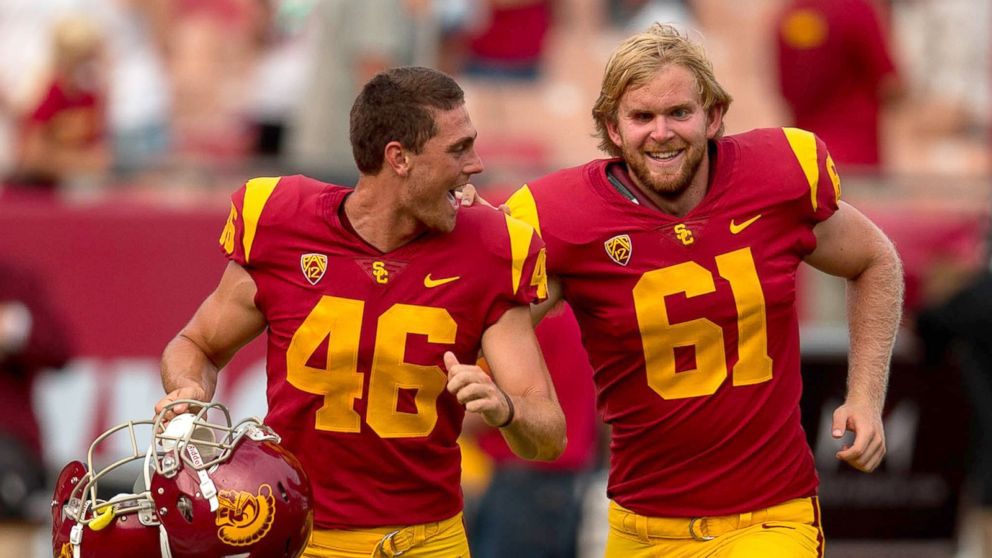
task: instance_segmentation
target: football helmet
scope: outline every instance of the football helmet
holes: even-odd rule
[[[89,447],[86,466],[78,460],[67,464],[58,477],[52,502],[54,558],[74,558],[139,556],[153,558],[215,558],[229,556],[253,558],[298,557],[307,545],[313,521],[313,498],[309,480],[298,459],[280,445],[280,437],[255,417],[233,424],[228,410],[221,404],[178,399],[151,420],[132,421],[113,427],[99,436]],[[144,461],[133,492],[102,499],[98,493],[99,483],[113,471],[135,461]],[[100,469],[94,465],[95,449],[113,436],[127,434],[132,453]],[[178,415],[163,428],[164,413],[182,403],[200,411]],[[150,445],[140,447],[138,430],[150,427]],[[222,423],[209,422],[208,411],[213,417],[222,416]]]

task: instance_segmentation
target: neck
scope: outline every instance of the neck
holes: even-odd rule
[[[364,241],[382,252],[389,252],[409,242],[424,232],[424,226],[401,210],[396,194],[399,190],[362,177],[357,184],[353,193],[347,197],[344,203],[344,212],[355,231]]]
[[[700,187],[694,179],[687,188],[681,192],[669,195],[660,194],[649,189],[645,193],[658,208],[667,213],[676,217],[683,217],[687,214],[699,204],[705,196],[707,189],[705,181]]]

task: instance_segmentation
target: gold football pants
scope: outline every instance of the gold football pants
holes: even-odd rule
[[[641,516],[611,501],[609,512],[610,528],[606,545],[605,558],[822,558],[824,543],[818,499],[813,497],[792,500],[764,509],[733,515],[696,518],[666,518]]]
[[[314,530],[302,558],[390,558],[401,555],[405,558],[470,558],[469,549],[461,512],[454,517],[437,522],[418,525],[350,530]]]

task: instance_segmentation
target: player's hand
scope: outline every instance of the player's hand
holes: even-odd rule
[[[491,426],[498,426],[504,424],[510,416],[510,408],[503,393],[486,372],[478,366],[459,363],[456,356],[450,351],[444,353],[444,364],[448,371],[447,390],[456,397],[459,403],[465,406],[466,411],[479,414]]]
[[[155,406],[155,416],[162,412],[165,407],[177,400],[184,399],[190,399],[200,401],[207,401],[206,394],[202,388],[198,386],[185,386],[174,390],[163,397]],[[195,411],[190,409],[188,404],[184,403],[172,407],[164,414],[162,423],[164,427],[171,419],[180,414]]]
[[[490,208],[499,210],[507,214],[510,214],[509,207],[504,204],[495,207],[490,203],[479,195],[478,191],[473,184],[467,184],[455,192],[456,199],[458,199],[463,207],[469,207],[475,205],[479,205]]]
[[[883,423],[880,413],[871,406],[847,402],[836,409],[833,414],[832,429],[832,436],[836,439],[842,438],[847,430],[855,434],[854,443],[849,446],[845,443],[836,454],[837,459],[844,461],[863,472],[871,472],[876,469],[881,462],[886,452]]]

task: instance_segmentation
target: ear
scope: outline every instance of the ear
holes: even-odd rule
[[[616,120],[610,119],[605,122],[608,135],[613,144],[619,149],[623,150],[622,143],[622,138]]]
[[[399,176],[406,177],[409,173],[410,162],[407,153],[400,143],[396,141],[392,141],[387,144],[384,150],[384,163],[389,167]]]
[[[723,126],[723,122],[724,106],[713,105],[707,113],[707,122],[706,131],[707,139],[712,139],[716,138]]]

